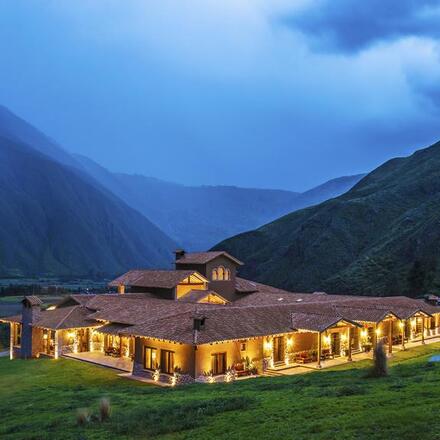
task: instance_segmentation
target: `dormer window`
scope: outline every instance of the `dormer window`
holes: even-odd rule
[[[212,280],[215,281],[227,281],[231,280],[231,274],[230,269],[223,267],[225,266],[220,266],[212,270]]]

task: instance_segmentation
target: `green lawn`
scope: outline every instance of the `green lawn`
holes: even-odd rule
[[[324,371],[289,377],[253,379],[230,384],[194,385],[173,389],[159,388],[117,377],[114,371],[74,361],[44,359],[28,361],[0,359],[0,439],[146,439],[151,438],[186,439],[338,439],[440,439],[440,365],[426,362],[431,354],[440,352],[440,344],[433,344],[396,354],[392,362],[389,377],[384,379],[365,379],[369,362],[365,361]],[[94,418],[84,429],[76,424],[76,409],[87,407],[97,415],[98,400],[105,396],[110,398],[113,410],[110,421],[102,423]]]

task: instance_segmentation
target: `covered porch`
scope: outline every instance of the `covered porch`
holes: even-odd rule
[[[131,372],[133,368],[133,362],[130,358],[122,357],[112,357],[104,354],[103,352],[96,351],[94,352],[88,352],[68,353],[64,355],[64,357],[86,362],[126,372]]]
[[[134,339],[130,337],[119,336],[119,331],[127,325],[110,323],[99,327],[82,330],[69,329],[65,334],[64,339],[66,343],[63,347],[62,354],[66,357],[112,368],[124,371],[132,371],[134,354]]]

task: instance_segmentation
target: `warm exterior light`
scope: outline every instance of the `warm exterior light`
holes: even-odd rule
[[[404,327],[404,324],[401,320],[399,323],[399,327],[402,328]]]
[[[173,388],[174,387],[176,386],[178,382],[179,374],[176,372],[174,372],[173,376],[170,377],[170,384]]]
[[[158,382],[160,378],[160,370],[158,369],[156,369],[153,374],[152,377],[155,382]]]
[[[341,336],[341,340],[344,341],[348,340],[347,339],[347,335],[346,334],[342,334]]]
[[[224,381],[228,383],[233,381],[235,379],[235,375],[233,371],[232,370],[228,370],[225,375],[224,380]]]
[[[380,329],[379,328],[377,329],[376,330],[375,332],[378,337],[380,334]]]
[[[273,342],[270,340],[266,340],[268,341],[265,341],[264,345],[264,349],[267,351],[271,351],[273,347]]]
[[[47,334],[43,334],[43,339],[47,340],[48,336]]]
[[[287,346],[291,347],[293,344],[293,340],[290,336],[287,340]]]

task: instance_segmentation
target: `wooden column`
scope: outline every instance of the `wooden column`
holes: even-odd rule
[[[13,324],[15,323],[10,322],[10,360],[14,359],[14,332],[17,331],[17,325]]]
[[[425,318],[426,317],[422,316],[422,344],[425,344]]]
[[[388,351],[390,355],[392,353],[392,349],[393,325],[393,320],[391,317],[389,320],[389,324],[388,341]]]
[[[405,350],[405,336],[406,324],[406,320],[402,320],[401,322],[402,326],[401,334],[402,340],[402,350]]]
[[[319,332],[318,335],[318,352],[317,367],[320,368],[321,368],[321,361],[322,347],[321,332]]]
[[[348,361],[352,361],[352,343],[351,345],[352,339],[352,331],[351,327],[348,327]]]

